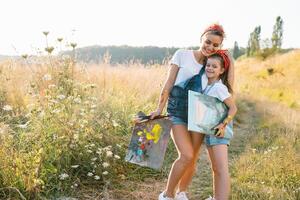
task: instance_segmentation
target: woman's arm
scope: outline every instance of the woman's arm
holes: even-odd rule
[[[228,81],[231,86],[232,89],[234,89],[234,79],[235,75],[234,64],[234,60],[230,53],[228,53],[228,56],[230,60],[230,66],[228,70]]]
[[[177,76],[178,70],[179,72],[179,68],[177,65],[173,64],[171,64],[169,68],[168,75],[160,94],[158,106],[156,111],[152,113],[151,114],[151,119],[152,119],[156,116],[160,115],[162,112],[168,99],[169,95],[169,94],[171,90],[174,85]]]

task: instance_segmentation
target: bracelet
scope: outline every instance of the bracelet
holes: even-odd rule
[[[234,118],[230,115],[228,115],[223,122],[223,123],[225,126]]]

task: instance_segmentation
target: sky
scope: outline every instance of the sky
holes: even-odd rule
[[[46,46],[46,40],[43,31],[49,31],[48,44],[63,50],[68,49],[66,43],[75,42],[81,47],[93,45],[117,45],[175,47],[199,46],[201,32],[210,24],[216,22],[222,24],[227,36],[224,42],[224,48],[232,48],[235,40],[241,46],[246,47],[250,33],[260,24],[262,29],[261,36],[262,40],[271,37],[274,24],[277,16],[281,16],[284,22],[283,48],[300,48],[300,21],[300,0],[294,0],[179,0],[72,0],[2,0],[0,4],[0,55],[9,55],[35,54]],[[57,41],[60,36],[65,39],[60,47]]]

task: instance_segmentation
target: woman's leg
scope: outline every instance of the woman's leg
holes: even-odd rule
[[[167,184],[166,190],[165,192],[166,196],[170,197],[174,197],[175,195],[175,190],[186,169],[191,163],[193,159],[193,154],[194,156],[192,141],[191,136],[187,129],[188,128],[184,125],[173,125],[172,128],[172,137],[178,152],[178,157],[174,162],[170,171]]]
[[[228,167],[228,146],[224,144],[210,146],[206,149],[208,149],[209,156],[211,161],[211,165],[213,174],[213,184],[214,198],[217,200],[228,200],[230,191],[230,179]]]
[[[183,176],[180,181],[179,186],[179,191],[186,191],[191,181],[196,170],[196,167],[199,156],[201,144],[202,144],[204,137],[204,135],[200,133],[191,132],[192,143],[193,147],[193,151],[194,153],[192,163],[187,167]]]

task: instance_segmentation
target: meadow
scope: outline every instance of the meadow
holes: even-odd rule
[[[156,108],[160,91],[168,71],[168,65],[157,65],[147,66],[137,63],[125,65],[112,65],[107,61],[97,65],[76,62],[74,58],[65,56],[59,57],[50,55],[36,58],[24,57],[17,60],[8,60],[0,62],[0,199],[58,199],[64,197],[71,197],[79,199],[156,199],[160,191],[164,189],[169,169],[176,156],[174,145],[170,141],[162,171],[156,171],[127,163],[124,160],[133,124],[132,120],[138,111],[149,113]],[[284,54],[271,57],[263,61],[256,58],[245,58],[237,61],[235,87],[239,111],[235,121],[235,136],[229,149],[232,184],[231,199],[238,200],[272,199],[277,200],[291,200],[300,199],[300,122],[300,80],[300,51],[295,50]],[[203,149],[199,163],[199,169],[190,188],[191,199],[205,199],[212,193],[209,164],[207,160],[207,155]]]

